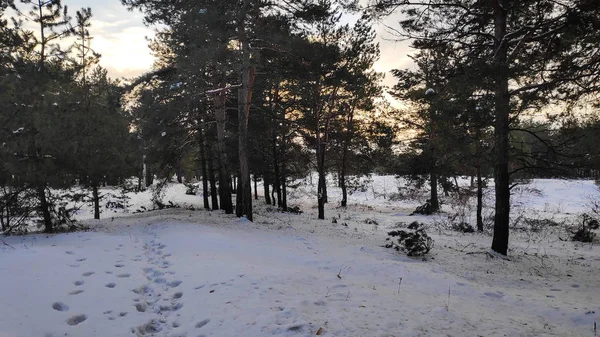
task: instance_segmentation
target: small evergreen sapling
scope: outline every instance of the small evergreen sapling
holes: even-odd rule
[[[430,252],[434,245],[434,240],[429,236],[427,234],[423,226],[417,222],[413,222],[408,227],[408,229],[403,229],[387,232],[390,237],[385,240],[389,242],[384,247],[394,249],[397,251],[403,251],[409,256],[423,256]],[[397,236],[397,242],[394,240]]]

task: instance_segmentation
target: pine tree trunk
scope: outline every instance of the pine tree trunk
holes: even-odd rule
[[[324,154],[325,150],[325,145],[321,143],[319,134],[317,141],[317,147],[318,149],[317,154],[318,158],[317,162],[318,176],[318,219],[325,219],[324,208],[326,201],[326,182],[324,162],[325,156]]]
[[[483,232],[484,229],[483,224],[482,212],[483,192],[483,185],[481,171],[481,166],[477,166],[477,227],[478,231]]]
[[[206,159],[206,155],[204,137],[204,131],[200,128],[198,132],[199,136],[200,158],[200,163],[202,175],[202,185],[203,203],[204,209],[210,210],[209,197],[208,176]]]
[[[272,205],[275,206],[276,206],[276,202],[275,187],[276,183],[273,187],[272,192],[271,190],[271,195]]]
[[[148,177],[147,171],[146,156],[144,153],[142,163],[142,174],[143,185],[142,187],[145,191],[148,186],[147,176]]]
[[[495,181],[495,211],[494,232],[492,244],[492,250],[503,255],[507,255],[509,238],[510,205],[509,170],[509,126],[510,104],[509,83],[507,58],[508,48],[504,40],[507,33],[507,13],[506,9],[509,5],[507,0],[494,0],[495,33],[495,52],[494,61],[496,78],[495,83],[495,155],[494,177]]]
[[[274,181],[274,191],[276,192],[277,200],[277,206],[281,208],[282,206],[281,179],[279,163],[278,158],[277,140],[275,135],[273,138],[273,149]],[[275,203],[275,200],[272,201]]]
[[[99,185],[96,181],[92,181],[92,190],[94,206],[94,219],[100,219],[100,202],[99,193],[98,189],[99,189],[98,185]]]
[[[437,190],[438,183],[437,180],[437,175],[433,170],[430,174],[430,201],[431,207],[434,212],[437,212],[439,209],[439,202]]]
[[[258,178],[255,173],[253,176],[254,188],[254,199],[257,200],[258,200],[258,187],[257,189],[258,183]]]
[[[153,183],[153,175],[150,169],[147,168],[146,171],[146,188],[150,187]]]
[[[241,71],[241,86],[238,90],[238,139],[239,161],[239,192],[236,198],[241,199],[241,208],[236,209],[236,214],[239,218],[245,215],[249,221],[253,221],[252,200],[252,195],[248,155],[248,122],[254,76],[254,72],[251,63],[251,59],[250,44],[247,36],[245,24],[247,15],[250,9],[250,0],[244,0],[240,12],[237,29],[238,41],[239,42],[242,62]]]
[[[44,185],[40,184],[37,188],[37,192],[40,204],[40,211],[41,211],[45,227],[44,232],[48,233],[52,233],[54,230],[51,216],[49,207],[50,207],[49,203],[48,203],[46,194],[46,190]]]
[[[347,206],[347,196],[346,175],[346,166],[348,147],[347,149],[348,144],[345,144],[344,147],[342,155],[342,159],[341,168],[339,174],[339,182],[342,192],[342,197],[341,204],[342,208]]]
[[[178,166],[176,170],[176,178],[178,183],[181,184],[183,183],[183,179],[182,175],[181,168]]]
[[[211,198],[212,210],[218,210],[219,208],[218,198],[219,198],[217,190],[215,172],[213,163],[213,159],[212,146],[205,140],[206,146],[206,154],[207,158],[206,159],[208,171],[208,177],[210,185],[210,194]]]
[[[230,180],[230,172],[226,153],[225,136],[226,103],[226,94],[224,91],[215,96],[215,115],[217,134],[217,146],[219,170],[219,191],[220,205],[221,209],[225,211],[226,214],[233,214],[233,207]],[[221,81],[220,85],[225,87],[225,81]]]
[[[286,181],[287,183],[286,168],[285,155],[285,151],[282,151],[284,155],[282,156],[281,167],[281,180],[280,184],[281,188],[281,207],[283,211],[287,211],[288,210],[287,197],[287,186]]]
[[[271,198],[269,188],[269,184],[270,184],[268,176],[269,172],[265,172],[263,175],[263,184],[265,203],[268,205],[272,204],[271,203]]]

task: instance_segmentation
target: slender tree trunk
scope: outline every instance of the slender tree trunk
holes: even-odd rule
[[[92,190],[94,206],[94,219],[100,219],[100,202],[98,182],[94,181],[92,181]]]
[[[325,149],[325,145],[321,143],[319,134],[317,141],[317,147],[318,149],[317,154],[318,158],[317,162],[318,176],[318,219],[325,219],[324,207],[326,200],[326,181],[324,164],[325,154],[324,156]]]
[[[142,172],[143,186],[143,190],[147,190],[146,189],[148,186],[148,179],[147,181],[148,176],[147,171],[148,171],[146,161],[146,156],[144,153],[143,157],[142,166]]]
[[[218,198],[219,198],[216,184],[216,180],[215,173],[212,147],[209,143],[207,139],[205,139],[206,149],[206,160],[208,172],[208,178],[210,186],[210,194],[211,198],[212,210],[219,210],[219,205]]]
[[[344,147],[342,155],[342,159],[341,168],[339,174],[339,182],[342,192],[342,197],[341,204],[342,208],[347,206],[347,195],[346,176],[346,172],[347,150],[348,152],[347,144],[345,144]]]
[[[434,168],[432,171],[430,174],[430,201],[431,207],[434,212],[437,212],[439,209],[439,203],[437,187],[438,186],[437,175]]]
[[[201,129],[199,129],[199,133],[200,139],[199,138],[200,154],[200,163],[202,175],[202,183],[203,191],[202,189],[203,199],[203,203],[204,209],[210,210],[209,199],[208,175],[207,169],[206,156],[204,137],[204,131]]]
[[[263,175],[263,185],[265,202],[267,205],[271,205],[271,198],[269,189],[269,185],[270,183],[268,173],[269,175],[268,169]]]
[[[255,173],[253,176],[254,188],[254,199],[257,200],[258,200],[258,178]]]
[[[495,33],[495,52],[494,61],[496,78],[495,83],[495,157],[494,173],[495,183],[495,211],[494,232],[492,244],[492,250],[503,255],[507,255],[509,238],[510,205],[509,170],[509,126],[510,104],[509,83],[507,57],[508,48],[504,38],[507,33],[507,13],[506,9],[509,5],[507,0],[494,0]]]
[[[478,231],[483,232],[484,229],[483,224],[482,212],[483,190],[483,184],[481,172],[481,167],[479,164],[476,169],[477,169],[477,227]]]
[[[183,183],[183,176],[181,171],[181,167],[178,165],[176,169],[176,178],[178,183],[181,184]]]
[[[277,205],[276,202],[275,185],[277,184],[274,184],[272,189],[271,191],[271,195],[272,205],[275,206]]]
[[[278,157],[277,141],[276,136],[273,136],[273,153],[274,175],[274,191],[276,192],[277,200],[277,206],[282,207],[281,179],[279,163]],[[272,201],[275,203],[275,200]]]
[[[46,233],[52,233],[54,230],[51,216],[49,207],[50,206],[47,200],[45,185],[39,184],[37,188],[37,192],[40,204],[40,210],[42,214],[43,219]]]
[[[249,221],[253,221],[252,200],[252,195],[248,157],[248,122],[254,76],[254,72],[251,63],[251,56],[250,47],[245,27],[246,15],[250,9],[250,0],[244,0],[239,16],[237,31],[242,61],[241,74],[241,86],[238,90],[238,137],[240,185],[237,198],[241,200],[241,207],[236,209],[236,214],[239,218],[245,215]]]
[[[345,136],[342,154],[341,167],[339,175],[339,180],[342,191],[342,199],[341,206],[346,208],[347,204],[347,191],[346,180],[347,160],[350,144],[354,135],[354,125],[353,121],[354,115],[354,108],[348,111],[347,124],[347,132]]]
[[[217,135],[217,147],[219,170],[219,189],[220,207],[227,214],[233,214],[233,207],[231,189],[230,183],[229,183],[231,174],[228,166],[228,162],[226,153],[225,136],[226,104],[226,91],[221,91],[214,97],[215,109],[215,115]],[[221,87],[225,87],[225,79],[219,82]]]
[[[283,211],[287,211],[288,210],[287,197],[287,183],[285,153],[286,152],[282,150],[283,154],[281,162],[281,180],[280,184],[281,188],[280,187],[281,193],[281,207]]]
[[[146,188],[151,186],[153,183],[153,178],[154,178],[152,173],[150,169],[146,169]]]
[[[219,197],[217,187],[215,174],[213,165],[213,161],[209,159],[208,164],[208,175],[210,187],[211,200],[212,210],[218,210],[219,208]]]

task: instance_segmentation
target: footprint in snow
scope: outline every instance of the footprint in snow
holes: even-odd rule
[[[113,265],[117,268],[121,268],[124,267],[124,264],[119,264],[121,263]]]
[[[64,311],[68,311],[69,309],[69,307],[63,303],[61,302],[56,302],[54,303],[53,303],[52,307],[54,310],[63,312]]]
[[[88,277],[96,273],[92,271],[89,272],[86,272],[82,274],[84,277]]]
[[[77,325],[83,322],[87,319],[87,316],[85,315],[77,315],[70,318],[66,321],[68,325],[73,326]]]
[[[65,253],[68,255],[73,255],[76,254],[72,251],[66,251]]]
[[[131,276],[129,273],[124,273],[122,274],[118,274],[117,277],[122,278],[127,278]]]
[[[170,305],[160,305],[160,311],[176,311],[182,308],[183,306],[183,304],[181,303],[176,303],[178,304]]]
[[[115,288],[116,284],[111,282],[111,283],[106,284],[105,287],[110,288]]]
[[[134,305],[137,311],[140,312],[146,312],[147,306],[145,303],[137,303]]]
[[[70,295],[77,295],[84,292],[83,290],[75,290],[68,293]]]
[[[148,285],[144,285],[132,290],[135,294],[141,295],[144,294],[148,294],[152,292],[152,290]]]
[[[178,292],[173,295],[173,299],[178,299],[182,298],[183,294],[182,292]]]
[[[170,287],[174,287],[174,288],[179,286],[182,282],[183,281],[177,280],[170,282],[169,285]]]
[[[485,295],[486,296],[497,299],[500,299],[504,297],[504,294],[499,292],[486,292]]]
[[[201,321],[196,324],[196,328],[201,328],[207,325],[210,321],[210,319],[206,319],[202,321]]]
[[[578,284],[572,284],[571,287],[574,288],[578,288],[581,286]]]
[[[84,284],[84,281],[80,280],[76,281],[74,281],[74,285],[76,286],[80,286]]]
[[[76,260],[78,262],[82,262],[88,260],[85,258],[81,258]]]

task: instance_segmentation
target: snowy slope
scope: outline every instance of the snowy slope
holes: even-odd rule
[[[558,240],[564,233],[556,229],[535,233],[513,231],[509,261],[490,259],[484,254],[491,242],[490,234],[460,234],[435,225],[436,217],[410,217],[406,215],[418,201],[391,202],[368,192],[352,196],[350,208],[335,209],[338,191],[332,187],[327,217],[341,216],[341,223],[314,220],[316,210],[311,207],[311,187],[303,187],[296,191],[295,203],[302,205],[307,213],[300,215],[278,213],[258,202],[255,224],[215,212],[181,209],[130,215],[126,217],[86,222],[94,229],[89,232],[50,236],[3,237],[0,251],[0,337],[9,336],[312,336],[408,336],[593,336],[593,322],[600,321],[599,280],[600,260],[597,247]],[[596,193],[591,182],[534,181],[542,193],[522,193],[514,198],[539,212],[556,213],[551,206],[562,203],[562,214],[584,210],[587,196],[579,192],[589,187],[588,195]],[[436,240],[436,247],[427,261],[407,258],[393,251],[381,248],[387,231],[400,221],[408,222],[415,219],[431,224],[429,230]],[[172,185],[165,200],[201,205],[201,197],[184,196],[182,186]],[[149,204],[149,195],[139,194],[131,198],[130,209]],[[386,184],[391,191],[396,187],[388,178],[376,178],[373,184]],[[375,219],[380,225],[364,224],[366,218]]]

